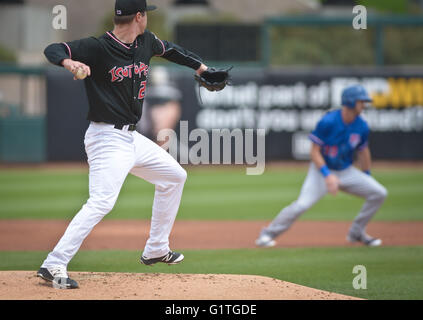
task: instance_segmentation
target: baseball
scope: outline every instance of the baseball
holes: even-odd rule
[[[82,80],[86,78],[87,76],[87,72],[81,67],[79,67],[76,72],[75,75],[76,78],[80,80]]]

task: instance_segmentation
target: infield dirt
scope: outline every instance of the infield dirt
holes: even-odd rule
[[[261,229],[269,223],[264,221],[175,221],[175,224],[170,239],[172,249],[229,249],[252,248],[256,247],[254,241]],[[51,250],[63,234],[69,221],[59,220],[0,220],[0,251],[38,250]],[[150,220],[102,220],[93,230],[85,240],[81,248],[83,250],[117,249],[128,250],[142,250],[148,237],[150,225]],[[351,245],[345,240],[351,222],[329,222],[299,221],[289,230],[277,239],[277,247],[322,247],[347,246]],[[368,233],[383,240],[383,245],[394,246],[423,245],[423,222],[371,222],[367,229]]]

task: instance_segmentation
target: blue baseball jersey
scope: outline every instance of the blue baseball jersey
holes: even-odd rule
[[[365,120],[359,115],[352,123],[348,124],[344,123],[341,113],[341,109],[327,112],[318,123],[315,129],[309,136],[313,143],[315,143],[321,146],[321,152],[329,169],[338,170],[342,170],[348,168],[353,162],[353,158],[355,150],[361,150],[367,146],[368,142],[369,128]]]

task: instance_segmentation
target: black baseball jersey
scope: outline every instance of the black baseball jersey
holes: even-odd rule
[[[147,30],[142,34],[138,36],[132,44],[123,43],[111,32],[107,32],[99,38],[92,37],[70,42],[50,44],[43,53],[51,63],[61,66],[61,62],[67,58],[82,62],[90,67],[92,75],[84,79],[89,104],[88,120],[118,125],[136,124],[141,119],[142,106],[146,90],[150,59],[155,56],[160,56],[168,60],[197,70],[201,65],[201,58],[189,51],[173,43],[159,39],[151,32]]]

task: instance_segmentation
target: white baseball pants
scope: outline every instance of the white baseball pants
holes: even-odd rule
[[[341,171],[331,170],[339,179],[340,183],[340,190],[364,198],[366,200],[361,210],[354,220],[350,229],[350,234],[359,235],[365,233],[365,229],[367,224],[383,203],[387,195],[387,190],[378,182],[372,177],[366,174],[352,166]],[[311,162],[307,176],[304,182],[298,199],[282,210],[271,223],[268,227],[264,228],[261,233],[263,235],[268,235],[274,238],[281,234],[289,228],[299,216],[310,208],[324,196],[328,192],[324,178],[313,162]]]
[[[121,130],[115,129],[113,125],[91,122],[85,136],[84,142],[89,164],[89,198],[87,202],[71,221],[64,234],[53,250],[48,256],[41,267],[67,266],[70,261],[79,249],[83,241],[99,221],[113,208],[128,172],[155,185],[155,190],[150,233],[143,254],[146,258],[155,258],[167,254],[169,250],[169,237],[179,207],[185,181],[187,176],[186,172],[170,154],[150,140],[135,131],[128,131],[126,126]]]

